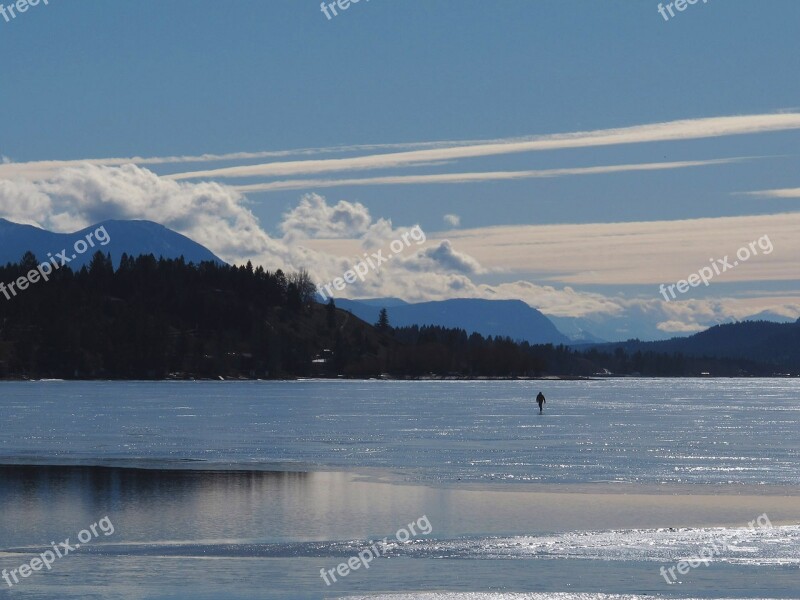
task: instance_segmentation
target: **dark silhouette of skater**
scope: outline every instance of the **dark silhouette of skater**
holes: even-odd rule
[[[543,406],[546,402],[545,396],[540,392],[539,392],[536,398],[540,411],[540,414],[544,413],[543,412]]]

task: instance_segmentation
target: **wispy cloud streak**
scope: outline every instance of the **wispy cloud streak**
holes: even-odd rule
[[[743,192],[742,195],[745,195],[757,197],[784,199],[789,199],[800,198],[800,188],[787,188],[783,189],[764,190],[749,192]]]
[[[212,154],[154,157],[122,157],[15,162],[5,156],[0,156],[0,179],[11,179],[20,178],[32,180],[44,179],[60,169],[87,165],[102,166],[120,166],[130,164],[139,166],[202,163],[279,158],[325,154],[388,150],[404,150],[428,148],[444,148],[464,143],[452,141],[400,143],[392,144],[369,144],[251,152],[239,152],[223,154]]]
[[[234,186],[239,192],[263,192],[305,189],[315,189],[348,186],[391,185],[434,184],[460,184],[477,182],[588,175],[608,174],[626,172],[663,170],[728,164],[742,162],[749,158],[737,158],[709,160],[598,166],[592,167],[539,170],[457,173],[341,179],[302,179]]]
[[[277,177],[332,172],[408,167],[417,163],[482,157],[538,151],[711,138],[736,135],[764,133],[800,129],[800,113],[784,113],[706,118],[641,125],[632,127],[540,136],[532,138],[464,145],[460,146],[368,155],[359,157],[277,162],[180,173],[167,176],[172,179],[217,178]]]

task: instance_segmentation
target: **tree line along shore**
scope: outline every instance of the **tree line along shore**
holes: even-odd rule
[[[31,287],[10,300],[0,298],[0,379],[276,379],[306,377],[406,378],[581,378],[599,376],[774,376],[800,373],[800,324],[750,323],[724,325],[682,340],[662,342],[629,342],[588,346],[538,345],[437,326],[391,327],[391,308],[373,325],[337,308],[333,299],[324,305],[316,301],[316,290],[307,273],[270,272],[252,265],[232,266],[213,262],[187,263],[182,259],[156,259],[152,255],[124,256],[115,270],[110,255],[97,252],[89,265],[74,272],[67,266],[53,273],[48,282]],[[0,267],[0,281],[14,281],[38,265],[36,257],[28,252],[19,263]]]

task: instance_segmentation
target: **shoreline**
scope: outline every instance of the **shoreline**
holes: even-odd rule
[[[251,464],[239,463],[208,463],[201,460],[189,459],[178,461],[170,459],[123,459],[58,462],[35,459],[30,462],[0,458],[0,476],[3,470],[30,469],[88,471],[113,471],[134,473],[185,474],[219,476],[228,475],[281,476],[306,476],[323,475],[340,477],[352,483],[375,484],[402,488],[409,487],[444,491],[541,494],[560,495],[645,496],[750,497],[778,497],[785,498],[800,497],[800,485],[785,484],[711,483],[664,483],[600,482],[550,483],[515,482],[503,479],[491,482],[471,480],[455,480],[407,479],[414,472],[388,468],[364,467],[344,468],[340,466],[308,465],[303,466],[274,463]]]
[[[142,383],[161,382],[277,382],[310,381],[330,382],[345,381],[356,381],[360,382],[369,381],[593,381],[622,378],[628,379],[635,378],[649,379],[653,377],[627,376],[569,376],[547,375],[537,377],[531,376],[487,376],[432,375],[428,376],[403,376],[359,377],[344,376],[338,377],[292,376],[277,378],[223,377],[168,377],[153,379],[118,379],[96,378],[77,378],[69,379],[12,377],[0,378],[0,382],[21,382],[42,383],[65,382],[138,382]],[[673,377],[677,379],[684,379],[688,377]]]
[[[782,374],[773,375],[732,376],[718,375],[688,375],[682,376],[674,375],[656,376],[634,375],[595,375],[591,376],[569,375],[517,376],[479,376],[441,375],[397,377],[392,376],[370,377],[354,377],[346,376],[336,377],[292,376],[280,378],[220,377],[207,378],[193,377],[169,377],[153,379],[134,379],[82,378],[65,379],[51,378],[0,377],[0,383],[43,383],[86,382],[152,383],[167,382],[293,382],[301,381],[314,382],[327,382],[354,381],[358,382],[377,381],[408,382],[421,381],[427,382],[444,381],[564,381],[643,380],[751,380],[755,379],[784,380],[800,379],[800,375]]]

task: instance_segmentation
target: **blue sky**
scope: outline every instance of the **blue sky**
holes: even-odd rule
[[[665,22],[651,0],[478,1],[474,0],[362,0],[328,21],[314,0],[238,0],[228,3],[188,0],[117,2],[49,0],[0,25],[0,52],[5,58],[0,74],[0,154],[13,162],[0,172],[8,181],[28,177],[14,166],[39,161],[185,156],[359,146],[363,148],[287,157],[137,164],[158,176],[280,161],[371,156],[391,151],[367,146],[406,144],[409,151],[426,142],[492,140],[627,128],[683,120],[800,113],[799,49],[796,31],[800,7],[797,1],[702,0]],[[236,191],[270,240],[250,243],[255,258],[269,254],[298,264],[297,247],[281,224],[306,193],[321,194],[330,207],[343,200],[367,210],[375,223],[388,218],[395,228],[419,223],[436,244],[445,240],[444,214],[458,215],[463,231],[509,225],[533,227],[508,238],[511,245],[554,224],[651,223],[690,219],[795,214],[798,193],[747,195],[742,192],[798,189],[798,127],[782,125],[741,135],[684,136],[675,140],[517,152],[342,172],[305,172],[295,177],[219,177],[214,174],[179,179],[188,185],[208,181],[235,187],[292,179],[356,179],[505,171],[528,171],[698,161],[699,166],[458,183],[318,186],[310,183],[279,191]],[[478,286],[526,281],[613,296],[652,298],[655,280],[645,276],[564,277],[574,266],[504,262],[499,246],[476,257],[475,235],[453,243],[453,250],[476,258],[486,268],[462,275]],[[7,209],[5,216],[63,229],[97,215],[157,219],[146,195],[121,207],[105,198],[88,210],[94,184],[81,199],[63,192],[48,218]],[[800,293],[793,274],[756,268],[691,292],[699,300],[783,293],[776,303],[793,306]],[[704,266],[709,254],[721,257],[763,234],[775,219],[742,240],[748,228],[732,229],[728,245],[699,243],[696,253],[676,256],[666,245],[658,263],[687,274]],[[349,235],[323,233],[302,243],[304,250],[345,257],[366,233],[360,229]],[[446,281],[415,297],[407,287],[383,284],[363,292],[405,295],[411,299],[457,296],[462,288]],[[208,226],[183,228],[222,253],[236,244],[209,236]],[[729,307],[685,322],[687,329],[739,314]],[[165,214],[160,220],[177,229],[186,219]],[[84,208],[64,216],[67,201]],[[764,295],[752,309],[770,307]],[[7,202],[24,192],[6,190]],[[325,277],[338,266],[319,267]],[[784,266],[798,257],[783,254]],[[602,265],[588,265],[586,270],[600,272]]]

